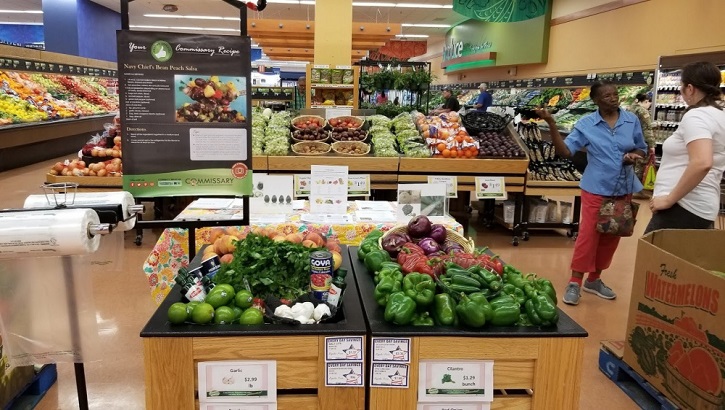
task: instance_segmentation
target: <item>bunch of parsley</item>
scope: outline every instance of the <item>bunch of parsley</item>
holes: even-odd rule
[[[250,234],[245,239],[238,242],[231,263],[222,265],[221,270],[213,277],[216,284],[227,283],[231,285],[238,291],[246,288],[245,279],[249,285],[253,294],[257,297],[264,297],[269,295],[293,300],[308,291],[310,278],[310,253],[315,250],[288,241],[276,242],[264,236]]]

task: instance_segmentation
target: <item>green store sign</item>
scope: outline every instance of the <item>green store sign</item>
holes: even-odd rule
[[[463,22],[451,28],[446,35],[443,52],[442,66],[447,73],[464,70],[486,67],[546,63],[548,58],[548,49],[551,13],[551,7],[547,7],[544,14],[527,20],[511,22],[493,22],[471,19]],[[477,0],[482,3],[492,3],[487,1]],[[510,3],[514,0],[510,0],[506,3]],[[460,2],[465,0],[456,0]],[[467,0],[472,2],[476,0]]]
[[[453,10],[462,15],[474,19],[490,22],[516,22],[528,20],[545,15],[551,9],[551,0],[453,0]]]

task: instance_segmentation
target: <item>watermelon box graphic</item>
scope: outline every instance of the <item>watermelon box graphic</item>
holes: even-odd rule
[[[652,233],[640,239],[637,253],[624,352],[624,361],[671,400],[679,404],[683,409],[712,410],[725,408],[725,317],[722,297],[725,293],[725,278],[721,273],[725,268],[725,256],[721,245],[725,239],[725,231],[665,230]]]

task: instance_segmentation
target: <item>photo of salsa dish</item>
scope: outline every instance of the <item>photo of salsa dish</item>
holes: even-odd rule
[[[247,121],[243,111],[244,99],[238,99],[242,94],[239,89],[243,84],[244,77],[232,77],[221,79],[217,76],[211,76],[208,80],[203,78],[195,78],[188,76],[177,76],[180,85],[176,97],[178,107],[176,111],[176,122],[225,122],[242,123]]]

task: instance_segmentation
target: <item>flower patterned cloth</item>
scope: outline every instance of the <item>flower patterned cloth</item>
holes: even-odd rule
[[[174,283],[174,279],[179,268],[187,266],[189,262],[189,251],[188,230],[172,228],[164,230],[143,266],[143,270],[147,278],[153,300],[159,305],[169,292]],[[224,229],[229,234],[235,235],[249,232],[257,226],[269,228],[273,228],[278,232],[285,235],[298,232],[304,233],[310,231],[321,233],[329,238],[338,240],[341,245],[358,246],[367,234],[375,229],[386,231],[394,227],[398,223],[364,223],[342,224],[313,224],[301,222],[301,216],[310,210],[306,207],[287,216],[287,221],[280,224],[271,224],[251,226],[238,226],[222,228],[204,228],[196,230],[196,243],[197,251],[208,242],[213,229]],[[186,209],[176,219],[192,217],[201,218],[205,215],[217,215],[230,212],[228,210]],[[443,225],[463,235],[463,226],[450,217],[446,217]],[[355,203],[351,201],[347,212],[351,214],[355,212]]]

